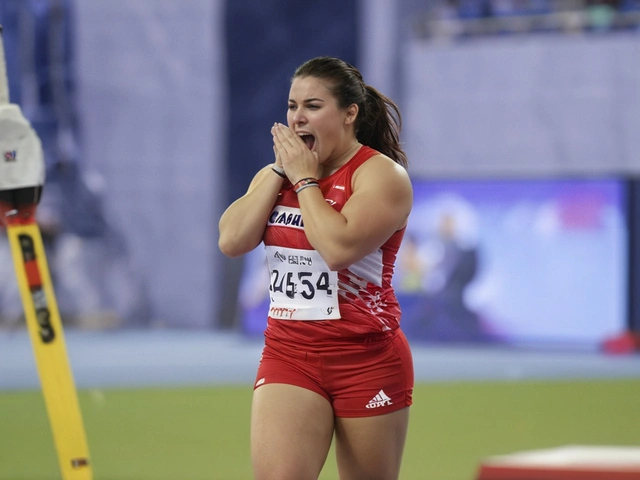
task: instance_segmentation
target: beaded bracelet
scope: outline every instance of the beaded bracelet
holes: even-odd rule
[[[285,172],[283,168],[278,166],[274,164],[271,168],[272,168],[273,172],[275,173],[282,178],[286,178],[286,176]]]
[[[297,194],[304,189],[308,187],[314,186],[319,187],[319,183],[317,179],[312,177],[308,177],[300,180],[294,184],[293,189],[296,194]]]

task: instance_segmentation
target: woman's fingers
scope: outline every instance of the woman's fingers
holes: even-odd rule
[[[284,166],[282,164],[281,157],[278,150],[275,145],[273,145],[273,149],[275,160],[275,164],[280,167]]]
[[[285,157],[289,159],[297,157],[304,156],[305,152],[306,146],[300,139],[296,139],[295,136],[288,127],[278,124],[272,128],[272,132],[274,144],[274,148],[277,154],[281,156],[281,160]]]
[[[273,146],[276,157],[280,156],[287,153],[286,145],[284,145],[282,139],[278,135],[275,128],[276,127],[272,128],[272,133],[274,145]]]
[[[318,157],[317,152],[312,152],[300,137],[288,127],[282,124],[275,123],[271,130],[273,138],[273,147],[277,162],[280,162],[285,169],[287,175],[292,182],[304,177],[314,176],[315,173],[309,174],[309,171],[316,172],[318,163]]]
[[[294,133],[290,128],[280,123],[276,123],[273,130],[275,135],[279,138],[283,145],[288,145],[293,148],[297,148],[306,147],[306,146],[299,136]]]
[[[312,169],[313,171],[317,170],[318,157],[316,152],[311,152],[303,140],[288,127],[282,124],[276,123],[272,128],[272,133],[274,145],[274,151],[279,162],[281,162],[288,174],[290,173],[295,176],[297,174],[302,175],[306,171]]]

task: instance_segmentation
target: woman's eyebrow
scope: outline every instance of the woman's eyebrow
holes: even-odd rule
[[[303,103],[320,102],[324,102],[324,100],[320,98],[311,98],[303,100]],[[291,99],[289,99],[289,102],[292,103],[297,103],[295,100]]]

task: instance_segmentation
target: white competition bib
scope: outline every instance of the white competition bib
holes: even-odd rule
[[[271,246],[265,246],[270,276],[270,283],[269,287],[270,299],[269,316],[276,319],[285,320],[323,320],[340,319],[338,300],[338,273],[330,270],[317,251]]]

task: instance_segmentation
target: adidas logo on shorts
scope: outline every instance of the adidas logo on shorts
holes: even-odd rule
[[[386,405],[392,405],[391,398],[387,396],[383,390],[380,390],[376,396],[370,400],[366,406],[366,408],[375,408],[382,407]]]

